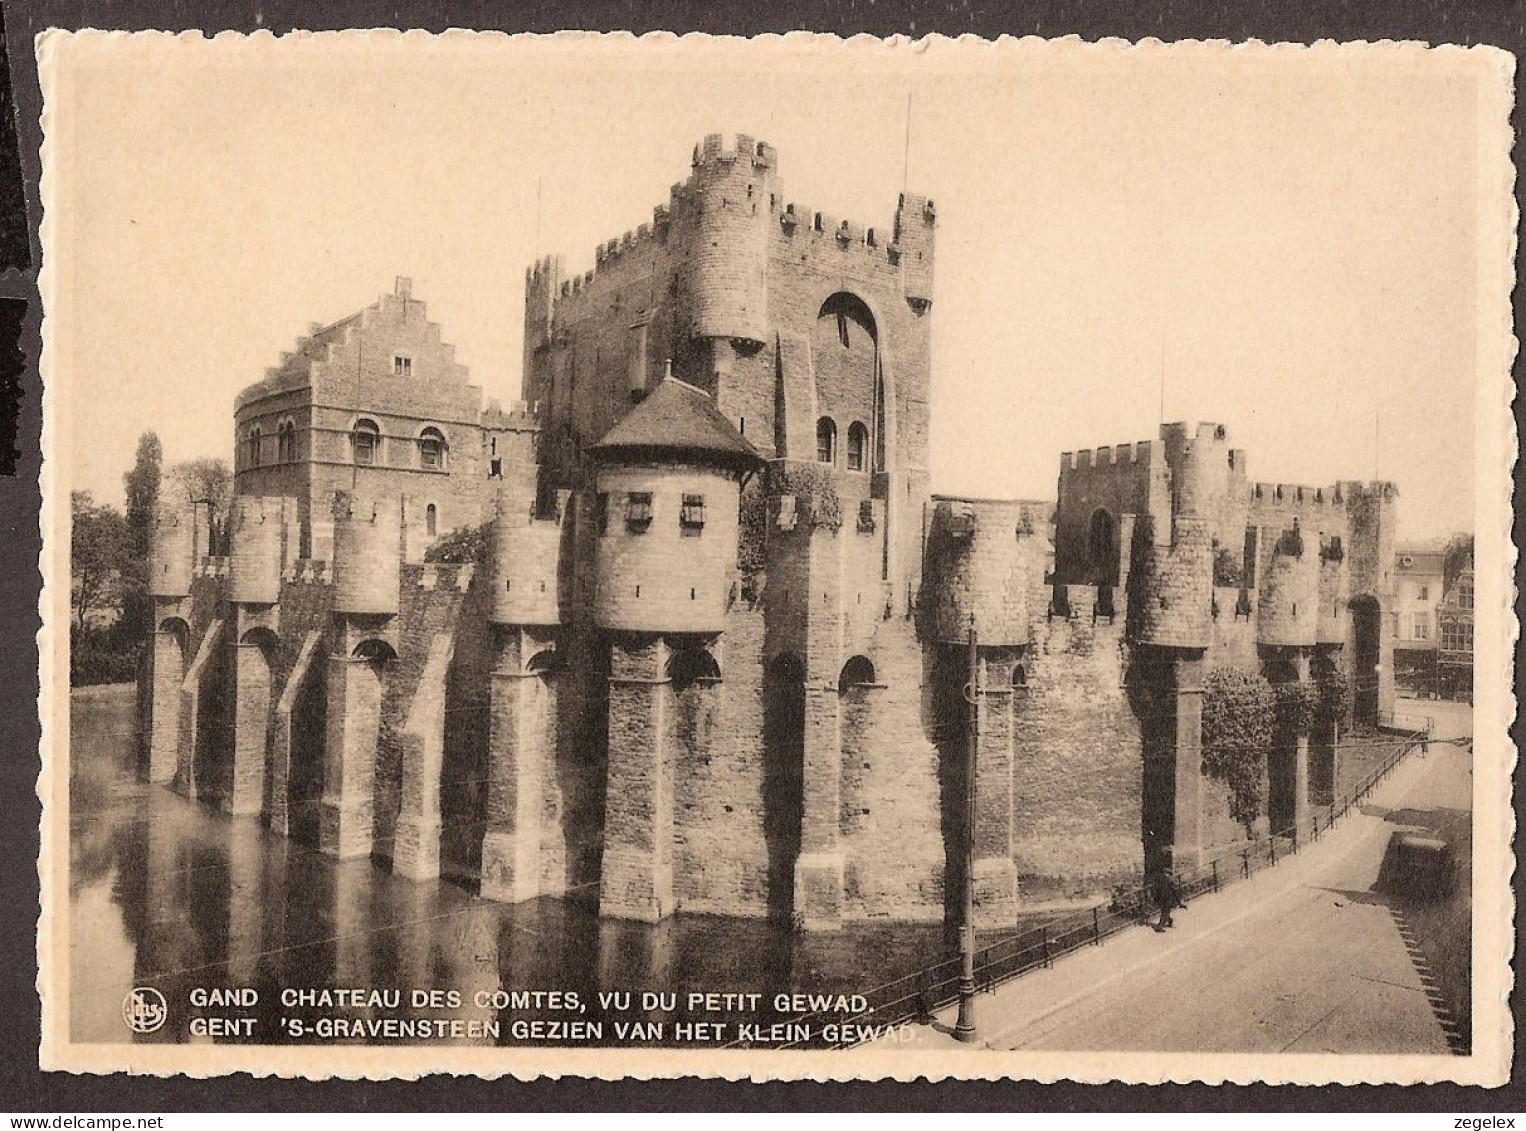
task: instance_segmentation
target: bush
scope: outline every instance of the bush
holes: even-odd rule
[[[126,634],[109,630],[80,633],[77,629],[71,633],[70,650],[70,684],[76,686],[132,682],[137,678],[142,642],[129,639]]]
[[[1270,683],[1260,674],[1229,668],[1216,668],[1205,676],[1202,713],[1203,772],[1229,786],[1231,816],[1249,832],[1261,812],[1267,748],[1272,744],[1276,715],[1274,694]]]
[[[492,523],[486,523],[476,526],[457,528],[442,537],[425,551],[424,561],[428,563],[451,564],[480,563],[486,561],[491,540]]]

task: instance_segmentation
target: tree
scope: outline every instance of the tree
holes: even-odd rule
[[[108,608],[117,599],[120,572],[128,554],[128,540],[125,519],[112,507],[95,504],[89,491],[74,491],[71,496],[72,527],[71,552],[71,595],[78,630],[82,637],[91,633],[91,614]]]
[[[158,504],[162,475],[162,445],[154,432],[148,431],[140,435],[134,467],[124,475],[125,523],[128,553],[121,570],[123,612],[120,632],[131,639],[147,634],[150,617],[147,590],[147,565],[151,554],[154,519]]]
[[[1443,595],[1451,591],[1461,573],[1473,564],[1475,536],[1471,534],[1458,534],[1449,539],[1443,551]]]
[[[168,477],[181,501],[206,505],[210,545],[214,554],[218,553],[223,541],[222,521],[231,500],[233,485],[233,478],[226,463],[222,459],[202,457],[173,464],[168,471]]]

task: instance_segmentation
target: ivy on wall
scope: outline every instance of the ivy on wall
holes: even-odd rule
[[[1205,675],[1202,710],[1203,772],[1230,787],[1230,815],[1249,832],[1262,811],[1267,748],[1272,744],[1276,715],[1275,696],[1271,685],[1262,674],[1231,668],[1215,668]]]
[[[1319,718],[1327,724],[1339,723],[1346,718],[1351,706],[1349,672],[1340,659],[1334,657],[1316,656],[1310,667],[1317,699]]]
[[[1319,703],[1318,691],[1311,683],[1296,681],[1275,686],[1275,705],[1278,724],[1285,734],[1293,735],[1308,734],[1313,727]]]
[[[814,526],[838,530],[842,524],[842,507],[835,485],[833,469],[830,465],[799,462],[776,462],[769,467],[769,494],[773,497],[791,495],[795,496],[797,513],[802,520]]]

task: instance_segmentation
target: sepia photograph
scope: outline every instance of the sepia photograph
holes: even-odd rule
[[[1491,48],[1197,43],[363,32],[250,36],[52,31],[42,34],[44,382],[42,1066],[70,1071],[392,1077],[436,1072],[752,1078],[1503,1083],[1510,1060],[1512,604],[1512,56]]]

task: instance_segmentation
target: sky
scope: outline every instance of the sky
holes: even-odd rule
[[[786,199],[887,230],[902,185],[935,198],[939,222],[934,306],[931,475],[936,492],[984,496],[1053,497],[1060,452],[1153,437],[1161,419],[1225,423],[1257,480],[1321,485],[1379,475],[1400,485],[1401,536],[1430,537],[1473,525],[1480,240],[1492,237],[1478,203],[1479,95],[1472,69],[1430,54],[1355,49],[1336,56],[1286,50],[956,43],[888,46],[877,41],[432,37],[56,39],[47,69],[49,344],[45,361],[61,473],[71,486],[118,504],[140,432],[157,431],[168,461],[232,453],[232,401],[307,330],[367,306],[404,274],[488,397],[520,395],[523,269],[540,254],[562,253],[571,272],[591,268],[595,245],[649,220],[705,133],[746,133],[776,146]]]

